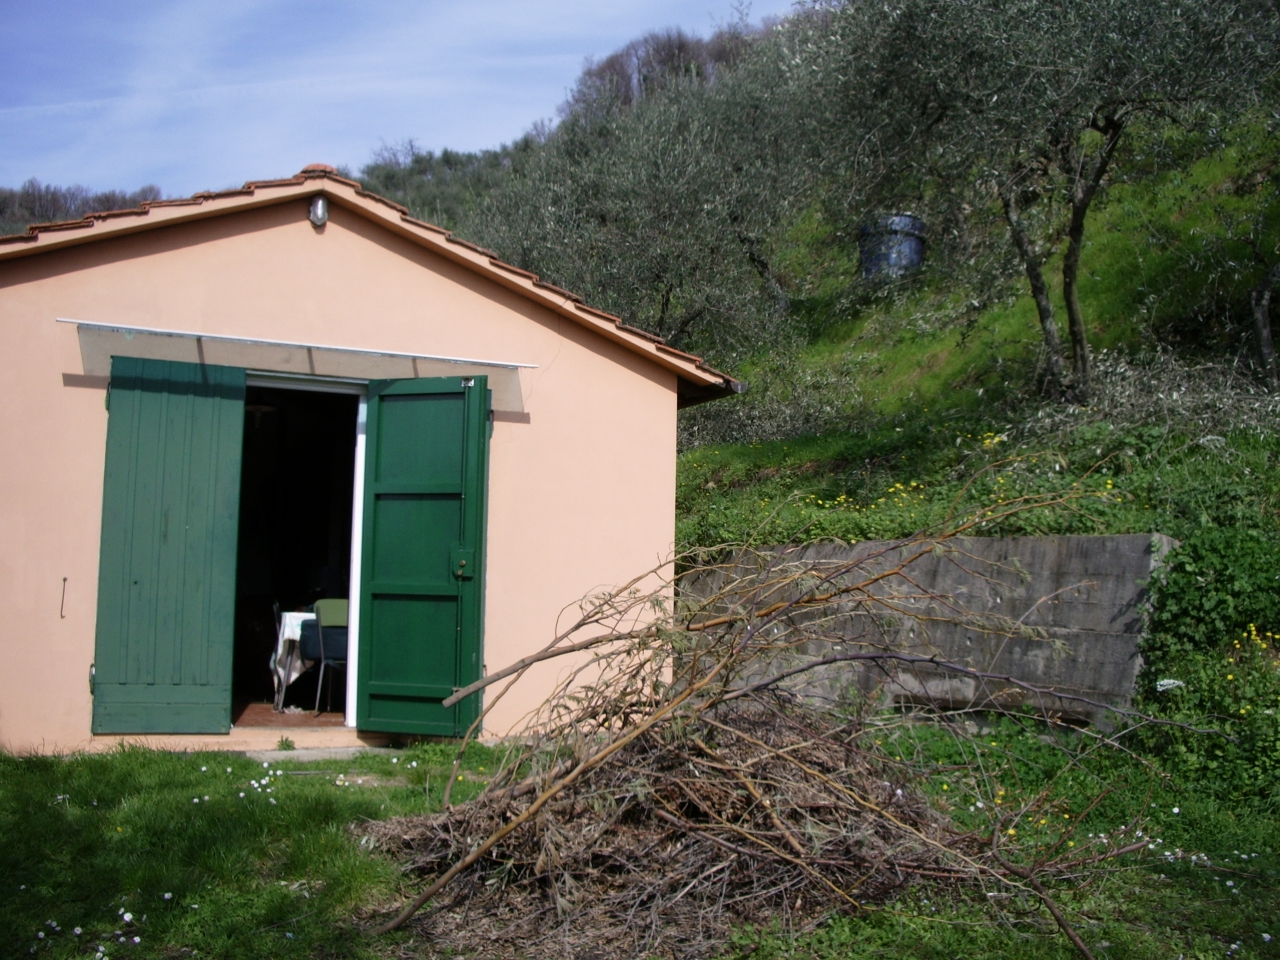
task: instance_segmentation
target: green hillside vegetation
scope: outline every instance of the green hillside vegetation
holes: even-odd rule
[[[1233,238],[1232,226],[1258,223],[1263,248],[1280,245],[1280,203],[1274,175],[1259,177],[1255,148],[1266,133],[1244,127],[1228,143],[1185,169],[1114,186],[1098,214],[1084,256],[1080,296],[1101,361],[1103,396],[1088,409],[1045,402],[1035,391],[1040,344],[1034,304],[1025,293],[975,311],[953,285],[925,276],[833,323],[784,361],[764,355],[741,365],[742,376],[764,388],[695,412],[685,426],[689,441],[703,428],[718,438],[739,429],[755,442],[696,446],[680,457],[680,542],[685,549],[746,540],[768,542],[811,537],[890,538],[943,529],[948,515],[998,496],[1076,489],[1091,496],[1056,508],[1019,516],[984,532],[1165,533],[1180,538],[1207,524],[1271,528],[1277,505],[1275,405],[1249,368],[1248,302],[1259,272],[1247,243]],[[788,253],[818,279],[802,309],[813,315],[840,315],[840,293],[857,265],[847,256],[813,254],[825,237],[808,223]]]
[[[409,207],[418,216],[444,229],[455,230],[470,221],[480,201],[507,178],[518,173],[524,159],[538,147],[539,139],[536,134],[530,134],[509,145],[490,150],[467,152],[445,149],[438,153],[420,150],[413,141],[380,149],[360,173],[361,180],[367,188],[380,195]]]
[[[885,7],[835,3],[812,7],[764,30],[732,25],[701,46],[677,32],[650,35],[584,72],[556,124],[507,147],[451,165],[459,173],[441,176],[439,158],[411,151],[363,171],[372,189],[388,189],[425,217],[446,208],[463,210],[450,227],[627,320],[757,383],[757,396],[788,393],[785,358],[807,367],[801,354],[875,318],[894,319],[883,303],[915,298],[916,328],[973,327],[982,314],[1032,287],[1043,352],[1034,378],[1018,384],[1053,399],[1088,402],[1091,350],[1152,339],[1181,347],[1206,343],[1206,326],[1236,326],[1251,313],[1219,289],[1256,286],[1275,269],[1274,227],[1254,217],[1260,194],[1274,191],[1275,50],[1279,19],[1271,4],[1155,1],[1125,5],[1085,0],[1070,5],[977,3],[910,0]],[[924,217],[930,265],[922,277],[891,290],[862,281],[856,265],[859,228],[896,209]],[[1101,274],[1088,263],[1110,255],[1102,236],[1123,235],[1153,284],[1161,269],[1205,274],[1208,287],[1170,303],[1122,271],[1115,278],[1129,292],[1092,290]],[[691,443],[812,432],[812,419],[766,429],[770,404],[746,401],[761,423],[757,430],[727,414],[692,414]],[[1191,171],[1210,158],[1240,168],[1235,198],[1187,196],[1215,182],[1212,171]],[[1100,216],[1118,218],[1124,186],[1148,193],[1129,204],[1133,217],[1165,220],[1109,231]],[[1202,206],[1205,235],[1183,232],[1174,205]],[[1278,383],[1270,340],[1257,346],[1266,379]],[[880,349],[878,362],[913,364],[918,345],[904,344],[897,358]],[[450,199],[465,185],[468,201],[460,207]],[[707,428],[719,416],[733,431]],[[1150,210],[1155,193],[1167,209]]]
[[[1280,379],[1271,345],[1271,298],[1280,279],[1280,17],[1271,3],[1077,1],[1069,4],[905,0],[889,5],[817,4],[768,29],[730,28],[732,56],[713,63],[671,34],[637,40],[609,69],[585,71],[558,124],[523,142],[499,167],[477,161],[470,200],[452,226],[510,259],[631,322],[701,354],[751,385],[745,395],[684,411],[678,472],[678,548],[714,556],[726,546],[835,538],[852,541],[945,532],[988,508],[987,522],[966,532],[980,534],[1165,533],[1183,542],[1156,586],[1141,703],[1234,732],[1231,746],[1192,736],[1148,739],[1151,755],[1203,790],[1243,803],[1273,796],[1274,711],[1251,713],[1253,700],[1280,697],[1275,671],[1263,662],[1223,667],[1252,627],[1276,631],[1280,592]],[[911,211],[925,220],[925,267],[911,276],[864,278],[859,261],[859,229],[886,212]],[[1155,678],[1182,678],[1197,694],[1157,696]],[[418,178],[410,204],[429,217],[432,177]],[[1034,510],[1001,511],[1008,505],[1039,504]]]

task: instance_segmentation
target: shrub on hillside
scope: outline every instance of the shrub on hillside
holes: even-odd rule
[[[1280,626],[1280,544],[1273,532],[1236,527],[1213,527],[1194,535],[1169,554],[1153,582],[1153,603],[1150,622],[1151,650],[1145,651],[1149,661],[1213,651],[1224,637],[1235,636],[1252,624]]]
[[[1280,635],[1257,625],[1280,625],[1280,545],[1272,533],[1236,527],[1208,528],[1173,550],[1154,580],[1149,636],[1143,643],[1144,666],[1139,681],[1139,704],[1157,716],[1188,725],[1147,728],[1147,744],[1175,776],[1226,796],[1276,796],[1280,775]]]
[[[1157,637],[1155,658],[1145,668],[1143,705],[1156,716],[1185,726],[1160,726],[1146,730],[1148,743],[1176,778],[1219,796],[1277,798],[1280,794],[1280,658],[1276,645],[1280,638],[1251,624],[1232,641],[1220,641],[1210,650],[1183,651],[1180,656],[1169,656]]]

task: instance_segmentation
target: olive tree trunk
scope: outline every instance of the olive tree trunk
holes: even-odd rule
[[[1065,393],[1063,352],[1054,309],[1043,271],[1043,258],[1032,239],[1017,207],[1016,186],[1006,185],[999,190],[1003,211],[1016,250],[1026,272],[1041,326],[1046,355],[1048,393],[1056,400],[1064,399]]]
[[[1091,390],[1091,365],[1087,331],[1078,293],[1079,271],[1087,214],[1104,179],[1125,128],[1123,119],[1110,117],[1091,126],[1104,136],[1104,142],[1090,170],[1087,152],[1078,144],[1064,144],[1059,156],[1062,169],[1071,182],[1071,214],[1067,231],[1067,244],[1062,263],[1063,294],[1067,313],[1069,335],[1072,347],[1072,392],[1077,403],[1088,403]]]
[[[1267,271],[1262,280],[1251,292],[1251,301],[1257,346],[1264,373],[1268,384],[1273,390],[1280,387],[1280,372],[1277,368],[1277,360],[1273,341],[1270,317],[1270,306],[1274,289],[1280,284],[1280,261]]]

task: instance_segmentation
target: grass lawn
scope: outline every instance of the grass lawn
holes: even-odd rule
[[[94,957],[103,948],[107,957],[381,957],[416,952],[407,935],[367,940],[356,926],[366,910],[400,904],[417,882],[405,883],[394,865],[362,849],[347,827],[358,820],[421,812],[438,807],[449,755],[446,745],[420,745],[400,753],[334,761],[260,763],[224,753],[170,754],[131,749],[104,755],[0,760],[0,877],[7,886],[0,900],[0,956]],[[1220,803],[1194,788],[1160,787],[1147,796],[1163,850],[1184,852],[1054,889],[1096,955],[1117,958],[1280,957],[1280,817],[1264,805]],[[843,958],[1069,958],[1077,955],[1037,904],[1001,892],[994,912],[979,891],[965,897],[919,886],[896,904],[861,917],[839,918],[793,940],[783,931],[743,931],[724,956]],[[469,753],[455,797],[473,795],[495,758],[479,746]],[[1099,826],[1109,814],[1104,805],[1097,813]]]
[[[446,746],[419,745],[393,759],[382,754],[337,761],[257,763],[240,755],[213,753],[173,754],[131,749],[106,754],[60,758],[0,758],[0,956],[93,957],[181,957],[244,958],[387,955],[390,941],[372,942],[361,936],[353,920],[359,908],[402,901],[399,873],[392,864],[361,849],[347,827],[360,819],[419,813],[438,806],[452,754]],[[455,786],[454,798],[463,799],[478,790],[490,753],[479,746],[468,753],[465,779]]]
[[[1109,814],[1140,801],[1150,804],[1150,836],[1161,841],[1152,855],[1051,885],[1051,894],[1096,957],[1114,960],[1193,960],[1280,957],[1280,818],[1264,806],[1216,802],[1199,790],[1165,785],[1148,794],[1144,787],[1124,789],[1077,828],[1080,845],[1094,843]],[[992,884],[983,892],[917,887],[898,901],[860,917],[838,917],[815,931],[790,938],[782,931],[742,931],[726,957],[750,956],[754,960],[807,957],[816,960],[1003,960],[1009,958],[1068,960],[1081,957],[1036,898]]]

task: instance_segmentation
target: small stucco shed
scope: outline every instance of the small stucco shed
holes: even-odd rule
[[[0,241],[0,652],[0,747],[15,752],[94,749],[137,734],[209,746],[232,731],[234,702],[272,699],[270,661],[281,616],[327,597],[349,600],[349,651],[336,696],[347,727],[368,733],[457,735],[479,714],[482,694],[443,708],[449,693],[545,645],[579,599],[664,564],[673,552],[677,408],[736,391],[731,378],[430,224],[318,164],[293,177],[37,227]],[[492,733],[508,730],[551,688],[559,667],[536,668],[485,720]]]

